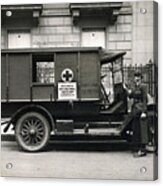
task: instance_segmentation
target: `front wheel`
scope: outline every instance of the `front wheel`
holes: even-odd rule
[[[36,112],[30,112],[21,116],[18,120],[16,124],[15,131],[16,139],[18,144],[23,150],[31,152],[34,152],[42,150],[47,144],[50,136],[50,128],[48,120],[41,114]]]

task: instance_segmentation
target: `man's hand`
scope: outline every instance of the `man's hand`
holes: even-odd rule
[[[142,118],[142,119],[147,117],[146,113],[142,113],[140,117]]]
[[[126,91],[128,89],[125,82],[124,84],[123,82],[123,87]]]
[[[127,87],[125,83],[123,83],[123,87],[128,93],[129,94],[133,93],[132,92],[132,90]]]

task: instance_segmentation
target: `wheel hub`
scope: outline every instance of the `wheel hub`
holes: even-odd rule
[[[33,136],[36,134],[36,129],[35,128],[31,128],[29,131],[29,133],[32,137]]]

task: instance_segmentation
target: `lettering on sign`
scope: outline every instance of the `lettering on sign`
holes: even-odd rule
[[[59,82],[58,85],[58,99],[61,100],[73,100],[77,99],[77,86],[76,82],[63,82],[65,83]]]

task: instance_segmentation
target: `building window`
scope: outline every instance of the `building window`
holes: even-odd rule
[[[44,55],[40,56],[34,56],[33,59],[33,82],[36,83],[41,83],[45,84],[54,83],[55,81],[55,77],[54,72],[55,72],[54,68],[55,70],[55,64],[53,58],[53,56],[51,55]]]
[[[8,48],[29,48],[31,44],[30,33],[30,31],[28,30],[12,30],[8,31]]]
[[[85,47],[101,47],[105,48],[106,39],[105,36],[106,38],[105,33],[105,29],[101,28],[86,28],[82,29],[82,46]]]

